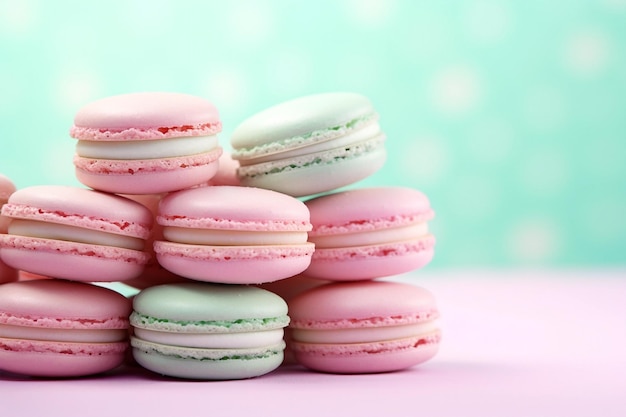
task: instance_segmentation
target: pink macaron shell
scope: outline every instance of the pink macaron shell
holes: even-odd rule
[[[17,269],[40,275],[76,281],[95,282],[105,282],[122,281],[135,278],[141,274],[150,256],[146,253],[129,249],[56,240],[7,235],[0,235],[0,256],[5,263]]]
[[[310,210],[311,220],[314,226],[310,236],[343,233],[350,233],[395,227],[412,223],[427,221],[434,217],[429,200],[421,191],[407,187],[376,187],[355,189],[324,195],[304,202]]]
[[[128,342],[91,344],[87,343],[68,343],[32,341],[0,338],[0,369],[14,373],[38,377],[76,377],[96,374],[111,370],[124,363],[127,354]]]
[[[250,187],[226,186],[212,186],[185,190],[170,194],[161,200],[159,207],[158,223],[164,226],[172,226],[188,228],[258,231],[309,231],[311,228],[309,212],[306,206],[299,200],[284,194],[269,190]]]
[[[2,209],[2,213],[9,217],[55,223],[145,239],[150,236],[153,223],[153,219],[150,211],[140,204],[123,197],[84,188],[58,185],[44,185],[23,188],[13,194],[6,205]]]
[[[185,94],[166,92],[140,92],[106,97],[83,106],[75,115],[74,124],[70,131],[72,137],[82,140],[102,140],[119,141],[123,140],[158,139],[187,136],[205,136],[215,134],[222,130],[218,112],[213,104],[201,97]]]
[[[344,374],[355,374],[393,372],[409,368],[418,365],[431,359],[438,353],[441,334],[437,333],[424,338],[419,337],[381,342],[353,344],[319,346],[294,342],[290,343],[290,349],[296,362],[310,369],[322,372]]]
[[[411,241],[388,243],[390,244],[356,247],[323,249],[316,249],[312,257],[311,263],[305,272],[308,276],[323,279],[337,281],[350,281],[381,278],[405,273],[419,269],[430,263],[434,256],[434,236],[430,235]]]
[[[158,261],[165,268],[183,277],[195,280],[210,282],[232,284],[258,284],[280,280],[294,276],[302,272],[308,267],[314,248],[313,244],[307,243],[301,245],[247,246],[215,246],[189,245],[162,241],[154,243]]]
[[[172,192],[200,185],[209,181],[218,171],[221,147],[209,153],[175,158],[168,158],[157,160],[137,160],[131,161],[109,160],[97,160],[75,156],[74,160],[76,177],[83,184],[98,190],[112,193],[127,194],[148,194]]]

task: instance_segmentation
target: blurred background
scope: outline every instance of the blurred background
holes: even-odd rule
[[[421,189],[429,196],[438,216],[431,226],[438,239],[437,256],[429,268],[464,267],[609,267],[626,265],[626,0],[524,0],[417,1],[413,0],[222,1],[148,0],[91,2],[60,0],[54,1],[0,0],[0,172],[10,177],[19,188],[39,184],[81,185],[74,178],[72,159],[75,143],[68,134],[75,112],[88,102],[110,95],[141,91],[174,91],[204,96],[216,104],[223,120],[222,145],[229,150],[229,134],[244,118],[275,103],[307,94],[332,91],[354,91],[369,96],[379,113],[381,125],[387,134],[388,161],[383,170],[355,186],[400,185]]]

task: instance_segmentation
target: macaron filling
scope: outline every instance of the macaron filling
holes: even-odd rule
[[[128,335],[127,329],[77,329],[55,328],[16,326],[0,324],[0,337],[12,339],[19,339],[45,341],[67,342],[78,343],[104,343],[121,342],[126,340]]]
[[[157,331],[135,327],[134,331],[134,335],[141,340],[167,345],[194,347],[197,348],[230,349],[251,348],[261,346],[266,346],[280,344],[283,339],[284,331],[282,327],[278,329],[253,332],[225,333],[176,333]]]
[[[418,223],[395,227],[388,227],[383,229],[355,231],[354,233],[344,233],[334,234],[329,230],[327,234],[317,235],[313,232],[309,235],[309,241],[315,244],[316,249],[336,248],[373,245],[413,240],[428,235],[428,226],[426,222]]]
[[[95,230],[87,229],[79,227],[33,220],[13,219],[10,223],[8,229],[8,233],[12,235],[46,239],[58,240],[89,244],[109,246],[141,251],[144,249],[145,243],[144,239]]]
[[[308,236],[306,231],[302,232],[265,232],[243,231],[211,229],[194,229],[178,227],[164,227],[163,232],[164,238],[171,242],[199,245],[223,246],[276,245],[293,245],[306,243]]]
[[[76,152],[79,157],[95,159],[124,160],[132,160],[166,158],[172,158],[205,153],[210,152],[219,147],[217,135],[210,136],[187,137],[151,140],[109,141],[93,141],[79,140],[76,146]]]
[[[258,156],[240,160],[240,166],[244,166],[266,162],[280,159],[291,158],[313,153],[325,152],[363,142],[367,141],[373,138],[378,138],[384,136],[378,123],[372,123],[358,130],[350,131],[343,136],[338,137],[330,136],[311,143],[302,142],[299,147],[293,146],[286,150],[279,152],[278,151],[270,154],[264,153]]]
[[[311,329],[293,328],[291,332],[292,339],[298,342],[305,343],[327,344],[344,343],[367,343],[375,341],[379,341],[392,340],[426,335],[437,332],[439,328],[435,320],[423,323],[415,323],[398,326],[351,328],[327,329]]]

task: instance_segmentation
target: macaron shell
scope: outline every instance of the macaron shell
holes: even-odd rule
[[[76,177],[83,184],[100,191],[123,194],[150,194],[171,192],[200,185],[209,181],[217,173],[219,165],[219,156],[223,150],[219,148],[210,153],[185,157],[154,160],[120,161],[87,159],[75,156],[74,160]]]
[[[428,235],[422,238],[410,241],[359,247],[323,249],[316,249],[309,266],[304,273],[309,276],[321,279],[337,281],[349,281],[380,278],[397,275],[419,269],[431,262],[434,256],[434,236]]]
[[[81,108],[75,115],[74,124],[70,132],[72,137],[83,140],[125,140],[154,139],[185,136],[199,136],[217,133],[222,130],[218,112],[213,104],[203,98],[185,94],[165,92],[142,92],[107,97],[90,103]]]
[[[233,357],[228,358],[208,360],[201,357],[204,350],[208,356],[212,356],[216,353],[208,349],[176,348],[176,355],[159,353],[158,347],[147,349],[143,347],[133,347],[133,356],[139,365],[147,369],[160,374],[178,378],[208,380],[231,380],[253,378],[272,372],[280,366],[284,358],[283,351],[284,345],[269,354],[247,357],[245,351],[234,351],[227,353]],[[138,343],[134,339],[132,343]]]
[[[304,166],[299,166],[294,164],[294,168],[277,172],[269,172],[252,177],[240,176],[241,185],[262,188],[281,192],[296,197],[301,197],[326,192],[355,183],[370,176],[383,167],[387,157],[385,148],[380,148],[351,158],[341,158],[329,157],[322,163]],[[281,165],[290,165],[294,161],[287,160],[281,161]]]
[[[291,342],[290,347],[296,361],[307,368],[321,372],[345,374],[354,374],[394,372],[418,365],[431,359],[438,353],[439,347],[440,334],[436,333],[427,337],[409,338],[409,339],[370,343],[337,345],[326,345],[320,346]]]
[[[43,342],[0,338],[0,369],[10,372],[37,377],[76,377],[96,374],[112,370],[124,362],[129,342],[91,344],[83,343],[73,343]]]
[[[144,315],[167,320],[162,320],[158,325],[162,331],[182,331],[181,326],[169,322],[176,321],[192,321],[196,322],[215,321],[232,321],[241,322],[246,319],[264,319],[285,316],[289,310],[284,300],[272,292],[251,286],[238,286],[189,282],[182,284],[174,284],[152,287],[139,293],[133,300],[133,308],[135,312]],[[246,329],[237,328],[241,330],[264,330],[264,327],[246,327]],[[202,331],[199,327],[195,332]]]
[[[266,109],[248,118],[237,127],[231,136],[231,143],[234,149],[248,148],[306,135],[318,131],[328,129],[331,133],[338,127],[360,118],[371,116],[374,112],[371,102],[365,97],[356,93],[342,92],[335,92],[312,95],[298,98],[281,103]]]
[[[70,329],[76,328],[89,329],[125,329],[129,327],[128,319],[131,309],[131,304],[129,300],[117,292],[100,286],[63,280],[39,279],[7,284],[0,287],[0,323],[12,325]]]
[[[231,246],[227,247],[217,246],[188,245],[162,241],[155,243],[158,261],[162,266],[170,271],[183,277],[195,280],[210,282],[233,284],[257,284],[276,281],[299,274],[309,266],[314,249],[314,245],[309,242],[301,245],[247,246]]]
[[[3,261],[14,268],[41,275],[77,281],[94,282],[99,281],[103,282],[122,281],[137,277],[142,273],[149,258],[148,254],[136,250],[47,239],[42,239],[9,235],[0,235],[0,256]]]
[[[3,207],[4,215],[16,218],[35,220],[63,224],[146,239],[150,236],[153,220],[150,211],[135,201],[119,196],[78,187],[54,185],[43,185],[24,188],[14,193],[10,198],[8,204]]]
[[[333,233],[351,233],[384,228],[397,227],[402,224],[428,221],[434,217],[434,213],[430,206],[430,202],[426,195],[414,188],[389,186],[385,187],[359,188],[330,194],[307,200],[305,203],[309,209],[312,222],[314,226],[311,235]]]
[[[263,231],[307,231],[311,229],[309,209],[300,201],[290,196],[269,190],[249,187],[227,186],[212,186],[179,191],[168,195],[161,200],[159,207],[158,223],[164,226],[172,226],[192,228],[211,229]]]

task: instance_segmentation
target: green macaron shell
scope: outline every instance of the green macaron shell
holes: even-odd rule
[[[218,333],[245,332],[276,329],[286,327],[289,321],[286,302],[276,294],[251,286],[226,285],[207,283],[184,283],[149,287],[136,296],[133,302],[134,311],[131,317],[131,326],[147,329],[181,333]]]

